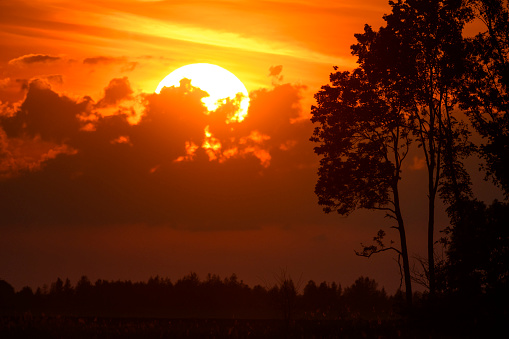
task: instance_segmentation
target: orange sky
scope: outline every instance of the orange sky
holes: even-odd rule
[[[356,66],[348,48],[365,23],[378,27],[389,8],[386,0],[352,1],[174,1],[96,0],[78,1],[36,0],[24,1],[4,0],[0,2],[0,185],[1,197],[0,276],[18,289],[25,285],[37,286],[68,276],[74,283],[83,273],[91,278],[144,280],[156,275],[177,279],[193,270],[203,277],[210,272],[226,276],[235,273],[248,284],[272,284],[282,268],[297,280],[335,281],[348,286],[360,275],[373,277],[392,293],[399,284],[398,268],[389,254],[367,260],[353,255],[360,242],[368,242],[387,220],[362,210],[347,218],[323,214],[313,193],[318,162],[309,139],[313,127],[307,118],[314,94],[326,82],[334,64],[345,70]],[[161,79],[182,65],[200,62],[216,64],[234,73],[247,87],[252,102],[244,122],[225,125],[226,108],[206,116],[198,91],[171,90],[153,93]],[[406,211],[411,254],[425,253],[419,240],[426,235],[425,212],[416,202],[423,197],[412,196],[421,174],[418,158],[408,165]],[[206,126],[222,148],[213,160],[202,146]],[[198,145],[193,156],[186,157],[190,145]]]

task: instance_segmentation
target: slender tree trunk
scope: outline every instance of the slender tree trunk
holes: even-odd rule
[[[437,117],[438,110],[435,110],[433,103],[433,91],[431,91],[428,106],[430,116],[429,121],[428,148],[428,191],[428,239],[427,243],[428,257],[428,271],[430,296],[433,300],[435,293],[435,274],[434,251],[434,244],[435,200],[437,188],[436,180],[438,180],[439,174],[440,158],[439,160],[440,145],[436,138],[440,136],[440,131],[436,129],[435,123],[435,119],[441,119],[440,115]],[[433,76],[431,75],[430,83],[433,84]],[[433,88],[432,84],[429,88]]]
[[[412,308],[412,295],[411,278],[409,265],[408,252],[406,242],[406,237],[404,225],[401,219],[401,223],[398,228],[400,234],[401,248],[401,252],[403,260],[403,266],[405,285],[405,289],[408,308]]]
[[[394,195],[395,211],[396,217],[398,224],[398,229],[400,236],[401,251],[401,255],[403,260],[403,267],[405,286],[406,297],[407,305],[409,309],[412,307],[412,295],[411,278],[410,271],[408,254],[406,236],[404,224],[402,215],[400,207],[399,196],[399,192],[396,183],[394,190]]]
[[[439,174],[438,162],[440,159],[435,158],[437,155],[434,148],[433,139],[429,138],[429,151],[428,155],[429,160],[428,165],[428,233],[427,237],[428,265],[428,269],[429,289],[431,298],[434,297],[436,288],[435,281],[434,243],[434,235],[435,213],[435,204],[437,189],[437,181]]]
[[[429,289],[431,298],[434,298],[436,288],[435,285],[435,276],[434,253],[434,225],[435,203],[435,195],[434,191],[430,190],[429,198],[428,217],[428,262],[429,285]],[[429,187],[432,188],[433,184]]]

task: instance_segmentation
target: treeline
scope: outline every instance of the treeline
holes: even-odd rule
[[[146,282],[116,281],[98,280],[93,284],[85,275],[73,286],[69,279],[63,280],[59,278],[48,287],[38,288],[35,292],[28,286],[16,292],[12,286],[4,280],[0,280],[0,314],[33,314],[112,317],[145,317],[231,319],[329,319],[375,319],[397,317],[396,309],[403,297],[398,293],[394,296],[388,296],[384,289],[379,289],[374,279],[361,277],[350,286],[342,290],[341,284],[324,282],[317,284],[311,280],[299,292],[292,279],[284,277],[271,287],[256,286],[250,287],[235,275],[222,279],[217,275],[209,275],[203,280],[195,273],[191,273],[174,282],[158,276],[151,278]]]

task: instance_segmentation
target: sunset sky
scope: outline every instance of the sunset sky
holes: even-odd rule
[[[390,10],[387,0],[240,1],[42,0],[2,0],[0,10],[0,277],[19,289],[26,285],[34,287],[68,276],[74,284],[81,275],[96,279],[141,281],[156,275],[177,279],[194,270],[202,278],[211,273],[227,276],[235,273],[248,284],[272,285],[281,270],[285,270],[297,281],[336,281],[346,286],[362,275],[374,278],[392,294],[399,285],[399,269],[390,253],[368,259],[355,256],[361,242],[369,243],[380,227],[390,225],[381,215],[360,210],[348,217],[324,214],[313,191],[319,161],[309,140],[313,127],[309,119],[313,96],[327,81],[333,65],[344,71],[356,67],[349,48],[366,22],[377,28],[383,23],[382,15]],[[191,63],[213,63],[234,73],[245,85],[251,98],[248,114],[243,122],[225,122],[231,108],[226,105],[209,115],[200,100],[203,93],[187,88],[170,88],[158,94],[153,93],[161,80],[173,70]],[[417,156],[407,161],[403,179],[404,207],[411,257],[425,254],[426,214],[423,163]],[[489,200],[490,185],[476,179],[476,191]],[[447,220],[440,211],[437,226],[445,227]],[[221,145],[212,149],[204,145]]]

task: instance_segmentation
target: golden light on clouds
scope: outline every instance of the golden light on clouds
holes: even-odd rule
[[[236,133],[234,127],[224,126],[234,123],[242,124],[248,115],[249,103],[249,95],[244,85],[234,74],[219,66],[205,63],[187,65],[176,69],[161,81],[156,89],[155,93],[160,94],[163,88],[180,87],[184,86],[186,91],[198,88],[203,91],[205,95],[201,100],[208,111],[207,113],[213,115],[217,114],[227,118],[223,121],[219,121],[219,129],[228,132],[228,146],[224,146],[220,138],[216,137],[210,125],[205,126],[203,132],[203,140],[200,146],[190,140],[185,141],[185,154],[177,157],[173,162],[194,161],[198,149],[203,149],[207,156],[209,161],[216,161],[222,163],[231,158],[251,155],[259,159],[261,165],[266,169],[270,164],[271,157],[269,149],[265,148],[264,143],[272,138],[256,130],[252,130],[249,134],[243,136]]]
[[[218,159],[218,157],[220,154],[222,146],[220,140],[214,137],[213,137],[212,133],[209,132],[209,126],[206,126],[204,131],[205,135],[205,138],[202,147],[206,152],[208,156],[210,161]]]
[[[163,87],[180,87],[182,79],[189,79],[191,86],[199,88],[207,93],[207,96],[203,97],[202,101],[210,112],[214,111],[220,106],[228,102],[238,103],[238,108],[233,116],[231,116],[227,122],[240,122],[246,117],[249,104],[249,95],[245,86],[234,74],[219,66],[206,63],[198,63],[183,66],[173,71],[160,82],[155,92],[159,94]]]

